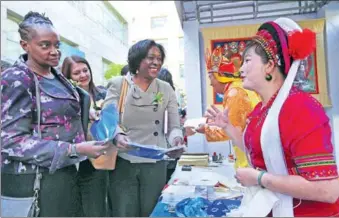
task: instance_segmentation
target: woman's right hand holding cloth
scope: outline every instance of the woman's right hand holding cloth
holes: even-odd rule
[[[75,144],[75,146],[77,154],[89,157],[90,158],[97,158],[102,155],[106,154],[107,152],[112,150],[127,151],[130,149],[128,145],[128,141],[129,141],[126,135],[122,134],[117,134],[113,141],[87,141]],[[69,154],[70,152],[70,147],[69,149]]]

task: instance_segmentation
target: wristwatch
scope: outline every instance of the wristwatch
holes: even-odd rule
[[[71,144],[71,150],[69,156],[70,158],[75,159],[73,158],[78,158],[78,155],[76,149],[76,145],[75,144]]]

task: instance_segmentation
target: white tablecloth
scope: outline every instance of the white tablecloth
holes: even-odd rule
[[[175,170],[168,184],[173,184],[173,183],[176,179],[183,180],[190,180],[195,179],[198,177],[207,177],[212,175],[213,176],[219,176],[226,177],[231,180],[234,180],[235,171],[233,163],[229,163],[226,159],[222,164],[219,164],[213,163],[213,166],[205,167],[198,167],[192,166],[192,170],[190,171],[182,171],[182,166],[177,165]]]

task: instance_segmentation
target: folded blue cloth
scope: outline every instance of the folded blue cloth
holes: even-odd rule
[[[241,200],[219,199],[212,202],[211,202],[204,198],[199,197],[197,198],[188,198],[184,199],[178,203],[177,202],[176,209],[176,215],[179,217],[221,217],[227,215],[230,211],[239,207],[241,203]]]
[[[208,210],[206,210],[211,203],[211,202],[206,199],[199,197],[197,198],[187,198],[177,203],[176,208],[176,212],[177,216],[182,217],[207,217],[208,215],[206,211]]]
[[[213,217],[221,217],[227,215],[231,210],[236,209],[240,206],[241,202],[242,201],[236,200],[223,199],[219,199],[212,202],[207,209],[207,212],[208,216]]]
[[[100,120],[94,122],[90,128],[90,132],[93,138],[98,141],[107,140],[112,140],[117,127],[119,122],[119,115],[117,110],[114,104],[107,105],[101,112],[100,116]]]
[[[160,202],[158,202],[153,210],[153,211],[150,216],[151,217],[177,217],[176,213],[174,212],[170,212],[169,209],[168,204]]]

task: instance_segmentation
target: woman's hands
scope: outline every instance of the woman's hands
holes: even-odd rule
[[[101,109],[103,105],[104,100],[102,99],[97,101],[96,100],[95,106],[90,108],[89,115],[90,120],[95,121],[100,119]]]
[[[90,158],[96,158],[102,155],[104,155],[109,151],[110,151],[115,148],[121,151],[127,151],[131,148],[127,145],[129,141],[126,135],[121,134],[117,134],[113,142],[109,141],[88,141],[75,144],[76,150],[76,152],[80,155],[86,156]]]
[[[180,157],[184,151],[184,148],[183,148],[181,149],[180,149],[168,152],[165,154],[169,157],[175,159]],[[184,141],[182,137],[175,137],[173,140],[172,145],[175,146],[184,145]]]
[[[252,168],[239,168],[236,170],[236,174],[235,177],[240,184],[245,187],[258,185],[258,178],[260,171],[257,170]]]
[[[100,119],[100,114],[101,110],[95,110],[95,109],[91,107],[89,111],[89,116],[90,120],[95,121]]]
[[[175,137],[173,140],[172,145],[174,146],[183,145],[184,143],[183,138],[181,137]]]
[[[131,149],[129,145],[128,144],[129,140],[127,136],[123,134],[119,134],[121,133],[117,134],[113,141],[113,142],[119,150],[120,151],[125,152]]]
[[[191,136],[197,133],[196,132],[196,131],[194,127],[185,127],[185,135],[187,136]]]
[[[223,129],[226,133],[232,140],[234,143],[240,147],[242,147],[242,137],[243,135],[242,130],[240,127],[236,127],[232,125],[228,117],[228,109],[223,110],[225,111],[220,111],[216,106],[212,105],[207,111],[205,116],[211,120],[212,121],[207,124],[213,126],[217,126]]]
[[[108,141],[85,141],[87,142],[83,142],[75,144],[76,152],[80,155],[86,156],[90,158],[96,158],[102,155],[107,153],[107,151],[110,147]]]
[[[205,130],[206,124],[204,123],[200,124],[199,124],[198,128],[195,129],[196,132],[203,134],[205,134]]]
[[[215,105],[211,105],[211,108],[208,109],[205,115],[205,117],[209,118],[212,121],[208,123],[210,125],[217,126],[223,129],[226,129],[230,124],[228,116],[228,111],[226,108],[224,111],[220,111]]]

